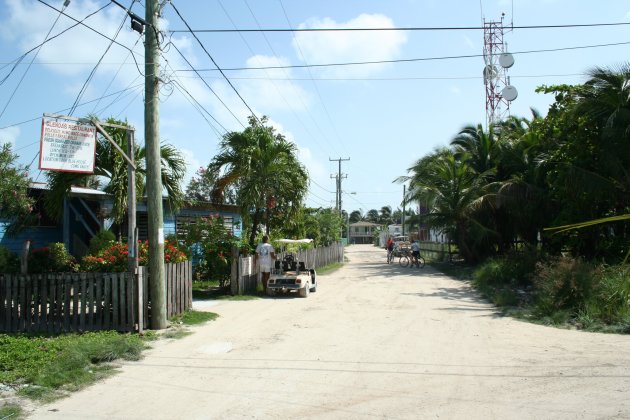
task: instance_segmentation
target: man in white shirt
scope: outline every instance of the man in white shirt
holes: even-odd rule
[[[262,243],[258,245],[256,249],[255,262],[259,264],[264,292],[267,293],[267,285],[270,274],[271,268],[273,261],[276,257],[274,247],[269,243],[269,239],[268,235],[264,235],[262,239]]]

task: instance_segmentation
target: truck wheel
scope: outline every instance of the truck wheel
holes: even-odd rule
[[[275,290],[271,289],[268,288],[267,291],[267,295],[270,296],[275,296],[276,293]]]
[[[310,289],[310,283],[303,288],[299,289],[299,295],[304,298],[308,297]]]
[[[310,292],[316,292],[317,288],[317,285],[314,285],[314,286],[310,288]]]

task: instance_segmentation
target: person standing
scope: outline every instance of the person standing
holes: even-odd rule
[[[263,287],[265,294],[267,291],[267,284],[270,276],[271,268],[273,261],[276,257],[274,247],[269,243],[269,239],[268,235],[264,235],[262,239],[262,243],[259,244],[256,249],[255,262],[259,265]]]

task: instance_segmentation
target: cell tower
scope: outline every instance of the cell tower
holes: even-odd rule
[[[504,119],[506,115],[509,115],[510,102],[516,99],[518,93],[515,87],[510,84],[510,80],[507,71],[514,63],[514,58],[507,50],[507,44],[503,42],[504,30],[503,21],[504,15],[503,13],[500,21],[486,21],[484,18],[484,60],[485,64],[483,73],[486,95],[486,122],[488,128]]]

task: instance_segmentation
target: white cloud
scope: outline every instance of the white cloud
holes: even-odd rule
[[[0,129],[0,145],[7,143],[11,144],[14,149],[15,143],[20,134],[20,127],[9,127],[4,129]]]
[[[193,177],[202,165],[200,161],[196,157],[196,153],[188,149],[179,148],[180,153],[183,155],[186,162],[187,168],[186,174],[182,183],[184,190],[188,185]]]
[[[453,94],[457,95],[461,94],[461,90],[458,86],[452,85],[451,87],[450,85],[450,90]]]
[[[306,111],[310,100],[310,96],[302,87],[290,80],[293,74],[289,69],[268,69],[249,73],[253,75],[252,79],[239,80],[239,84],[242,88],[244,97],[249,99],[255,104],[257,108],[268,110],[285,110]],[[257,55],[247,59],[247,67],[273,67],[286,66],[290,64],[288,59],[281,57],[273,57],[261,55]]]
[[[480,47],[472,41],[469,37],[464,35],[463,37],[464,41],[464,42],[470,49],[475,50],[480,49]]]
[[[361,61],[378,61],[395,59],[399,55],[401,48],[407,41],[407,37],[403,31],[373,31],[339,32],[331,31],[329,32],[298,32],[293,39],[293,45],[298,56],[309,64],[339,63]],[[346,22],[337,22],[330,18],[318,19],[313,18],[299,25],[299,28],[329,28],[396,27],[389,17],[379,14],[362,14],[357,17]],[[377,65],[370,65],[331,67],[321,71],[329,76],[346,76],[365,77],[383,70],[387,65],[379,64]]]

